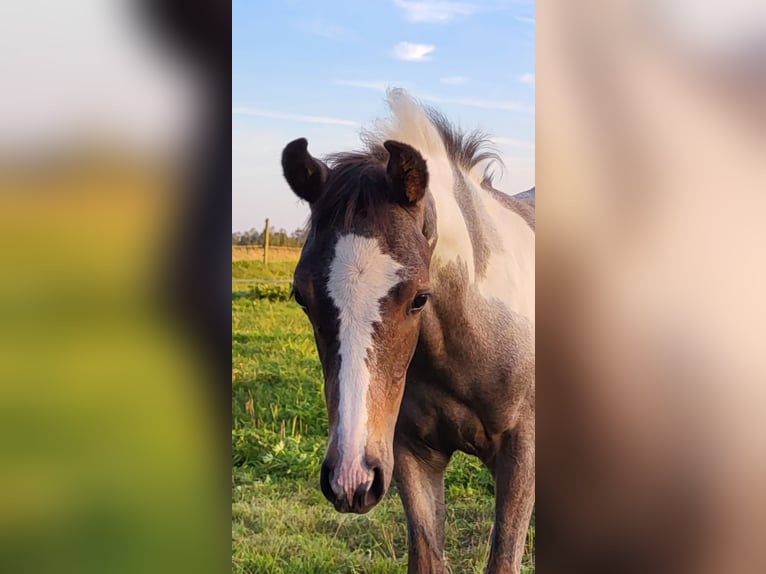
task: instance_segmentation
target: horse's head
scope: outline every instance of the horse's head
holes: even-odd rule
[[[339,511],[365,513],[375,506],[388,490],[393,470],[393,436],[404,389],[405,375],[418,340],[421,312],[429,299],[429,270],[433,225],[425,205],[428,174],[424,158],[410,146],[390,140],[369,154],[339,154],[327,165],[309,155],[305,138],[288,143],[282,154],[283,173],[292,190],[311,205],[311,228],[294,276],[294,297],[311,321],[324,375],[329,424],[329,444],[321,472],[321,490]]]

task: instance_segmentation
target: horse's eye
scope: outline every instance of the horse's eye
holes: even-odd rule
[[[425,292],[421,293],[418,293],[414,299],[411,306],[410,311],[413,312],[421,311],[427,302],[429,297],[429,293]]]
[[[305,310],[306,308],[306,303],[301,294],[298,290],[293,287],[293,291],[292,293],[295,300],[298,305]]]

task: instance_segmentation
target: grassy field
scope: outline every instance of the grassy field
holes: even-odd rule
[[[402,506],[394,487],[373,512],[363,516],[338,514],[318,491],[319,469],[326,445],[327,429],[321,371],[308,321],[294,302],[286,300],[290,285],[233,283],[232,290],[232,405],[233,415],[232,530],[233,572],[302,574],[339,573],[406,573],[406,525]],[[454,574],[482,572],[488,556],[493,510],[492,479],[477,460],[460,454],[452,460],[446,478],[447,507],[446,554]],[[234,278],[290,279],[294,263],[276,263],[267,268],[257,261],[233,262]],[[525,558],[525,572],[533,572],[534,526],[528,536],[530,550]],[[282,290],[265,297],[259,287]]]
[[[300,253],[300,248],[296,247],[278,246],[271,245],[269,249],[269,263],[288,262],[294,262],[298,260]],[[248,246],[232,245],[232,261],[263,261],[263,247],[259,246]]]
[[[251,260],[241,260],[232,262],[232,279],[243,279],[276,280],[291,281],[293,271],[296,265],[296,261],[273,262],[266,266],[261,261]]]

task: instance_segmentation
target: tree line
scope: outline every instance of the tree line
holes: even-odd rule
[[[289,234],[283,227],[278,230],[272,229],[269,230],[269,242],[271,246],[303,247],[303,240],[304,230],[299,228]],[[248,231],[240,232],[232,232],[232,245],[263,245],[264,241],[264,229],[260,230],[253,228]]]

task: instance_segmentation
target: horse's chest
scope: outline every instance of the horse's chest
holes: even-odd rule
[[[419,442],[431,448],[444,452],[459,450],[475,455],[483,459],[491,458],[496,449],[502,430],[502,424],[495,428],[483,417],[480,411],[465,404],[429,381],[428,383],[408,382],[399,416],[398,433],[407,440],[415,443]]]
[[[445,433],[451,434],[453,447],[481,458],[485,458],[495,451],[498,435],[494,433],[490,434],[479,418],[474,412],[459,405],[455,406],[447,412],[442,424]]]

